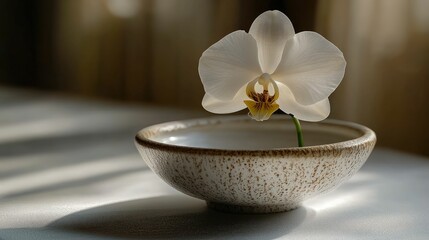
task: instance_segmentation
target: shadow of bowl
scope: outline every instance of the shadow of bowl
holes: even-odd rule
[[[205,202],[190,197],[172,195],[114,203],[85,210],[68,215],[50,224],[49,228],[113,237],[150,239],[155,238],[170,238],[179,237],[187,239],[208,238],[215,238],[224,239],[240,237],[246,239],[272,239],[286,234],[301,224],[308,215],[308,209],[302,207],[290,212],[273,214],[251,215],[238,215],[214,211],[207,208]]]

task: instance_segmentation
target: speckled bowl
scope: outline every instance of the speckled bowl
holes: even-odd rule
[[[165,123],[151,126],[139,131],[135,139],[136,145],[141,155],[151,169],[166,182],[181,192],[207,201],[209,207],[223,211],[253,213],[264,213],[288,211],[297,207],[305,200],[334,189],[358,171],[370,154],[376,142],[376,134],[368,128],[354,123],[332,120],[315,123],[302,122],[306,147],[296,148],[296,135],[293,123],[285,116],[274,116],[270,120],[262,122],[255,121],[246,116],[225,116]]]

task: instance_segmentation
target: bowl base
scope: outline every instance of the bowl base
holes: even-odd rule
[[[278,205],[256,206],[245,206],[228,204],[215,202],[206,201],[208,207],[215,210],[223,212],[235,213],[254,214],[275,213],[277,213],[289,211],[293,210],[299,207],[299,205]]]

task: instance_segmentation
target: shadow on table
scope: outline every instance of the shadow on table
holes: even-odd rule
[[[113,237],[132,238],[168,238],[179,237],[187,239],[192,238],[217,238],[224,239],[238,237],[245,239],[272,239],[286,234],[301,224],[310,213],[307,208],[302,207],[290,212],[274,214],[248,215],[241,215],[218,212],[207,208],[203,201],[183,196],[163,196],[146,199],[141,199],[111,204],[85,210],[68,215],[50,224],[47,228]]]

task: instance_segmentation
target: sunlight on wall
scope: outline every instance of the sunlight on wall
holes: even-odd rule
[[[429,1],[425,0],[414,0],[413,3],[412,10],[414,13],[412,16],[414,22],[418,31],[425,33],[429,33],[429,16],[428,12],[429,6]]]
[[[427,105],[429,98],[429,69],[427,64],[429,60],[429,1],[423,0],[352,0],[348,1],[336,0],[320,1],[318,13],[317,30],[335,44],[342,50],[347,61],[347,65],[345,77],[341,84],[331,97],[331,113],[330,117],[357,122],[369,126],[377,133],[379,146],[386,146],[402,150],[429,155],[427,144],[429,140],[429,129],[426,122],[429,117],[429,109]],[[413,141],[409,141],[410,137],[409,123],[412,123],[414,129],[420,129],[412,132]]]
[[[86,28],[88,30],[92,30],[92,31],[96,30],[100,23],[102,19],[101,19],[103,14],[102,11],[102,6],[100,1],[83,1],[80,6],[80,11],[79,11],[81,15],[82,27]],[[77,1],[73,3],[69,3],[70,5],[63,6],[62,12],[65,14],[70,14],[72,8],[70,7],[79,7],[75,5]]]
[[[382,59],[389,57],[394,57],[399,55],[404,51],[407,46],[407,41],[410,36],[408,28],[410,18],[408,17],[409,13],[409,4],[407,1],[399,0],[382,0],[377,2],[379,2],[378,9],[383,9],[382,11],[378,11],[372,15],[371,21],[372,27],[371,35],[369,35],[374,42],[371,46],[372,56]],[[373,7],[369,6],[366,9]],[[356,21],[360,21],[357,18]],[[397,17],[402,16],[404,17]]]
[[[142,4],[145,1],[137,0],[107,0],[106,2],[108,10],[113,14],[118,17],[126,18],[130,18],[133,17],[138,14]]]

